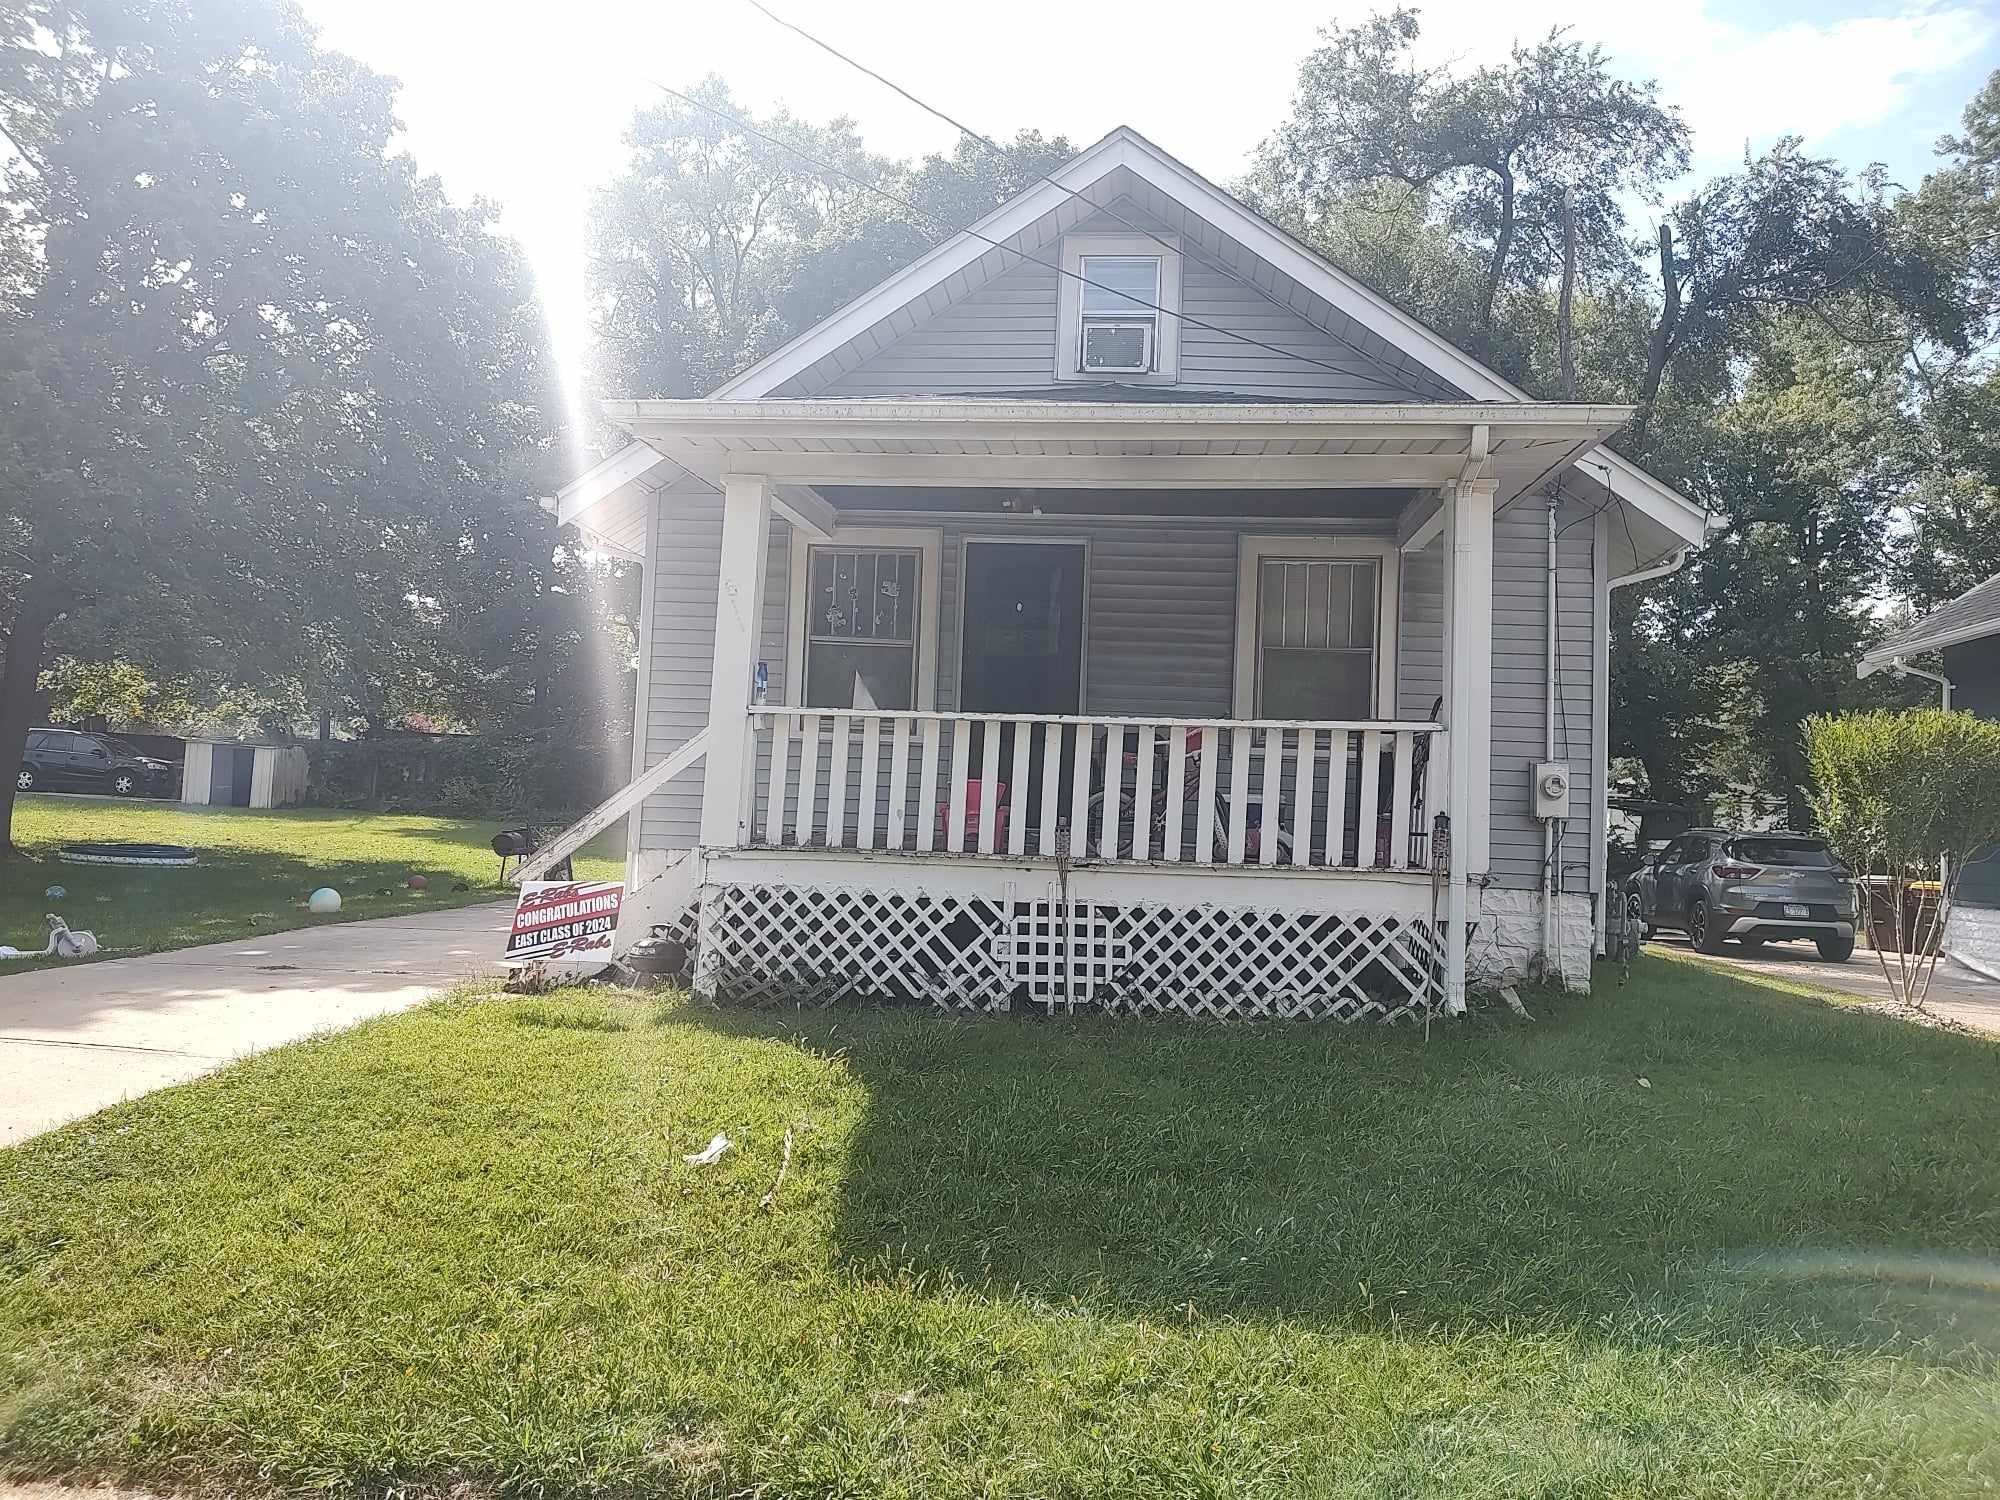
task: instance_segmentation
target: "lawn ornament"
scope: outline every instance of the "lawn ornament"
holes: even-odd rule
[[[331,887],[322,887],[312,892],[307,903],[309,911],[315,914],[332,914],[341,911],[342,899],[340,893]]]
[[[44,918],[50,930],[47,944],[39,956],[53,956],[63,958],[85,957],[95,954],[100,946],[93,933],[85,931],[72,931],[58,914],[47,913]]]

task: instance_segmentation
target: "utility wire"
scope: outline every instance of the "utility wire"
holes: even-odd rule
[[[1187,325],[1289,358],[1293,358],[1343,376],[1351,376],[1351,371],[1335,364],[1240,333],[1186,313],[1169,309],[997,240],[969,227],[957,229],[905,198],[761,130],[736,115],[655,81],[654,86],[666,95],[713,116],[755,138],[791,154],[820,171],[870,193],[935,226],[941,226],[947,234],[963,234],[993,248],[1119,298],[1125,302]]]
[[[1296,308],[1226,262],[1211,255],[1192,238],[1176,246],[1147,226],[1133,221],[1044,172],[1037,178],[1173,254],[1188,254],[1292,317],[1303,317]],[[774,12],[759,0],[745,2],[773,22],[886,87],[916,107],[948,125],[1003,160],[1014,160],[1013,154],[989,136],[921,98],[899,84],[802,27]],[[1352,372],[1294,351],[1248,339],[1262,347],[1351,377]]]

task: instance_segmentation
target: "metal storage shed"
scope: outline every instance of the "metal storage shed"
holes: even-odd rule
[[[304,800],[308,765],[306,752],[300,747],[230,741],[189,740],[183,770],[181,801],[186,804],[266,808],[285,806]]]

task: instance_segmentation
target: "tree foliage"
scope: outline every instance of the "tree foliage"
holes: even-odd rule
[[[1687,164],[1687,134],[1649,87],[1613,80],[1602,52],[1559,32],[1483,70],[1418,66],[1418,16],[1403,8],[1329,30],[1301,67],[1291,116],[1263,146],[1248,188],[1268,213],[1536,395],[1634,403],[1639,415],[1613,444],[1708,506],[1721,527],[1678,575],[1615,595],[1613,751],[1641,765],[1654,796],[1695,799],[1727,783],[1755,783],[1781,794],[1805,818],[1802,722],[1811,712],[1894,701],[1906,688],[1853,678],[1852,661],[1885,626],[1884,596],[1925,609],[2000,569],[2000,397],[1989,357],[2000,293],[2000,74],[1978,95],[1934,174],[1910,194],[1874,172],[1854,175],[1787,138],[1733,170],[1673,193],[1646,240],[1629,237],[1618,206],[1659,194]],[[1576,272],[1566,318],[1558,207],[1565,187],[1578,205]]]
[[[594,306],[595,386],[606,395],[683,396],[704,394],[1017,193],[1074,153],[1069,141],[1024,130],[1000,156],[973,142],[914,164],[892,162],[867,152],[848,119],[814,125],[782,111],[760,119],[739,106],[721,80],[711,77],[691,91],[695,105],[670,97],[638,111],[627,133],[630,162],[593,202],[589,272]],[[914,217],[870,188],[879,188],[917,207]]]
[[[0,587],[9,608],[0,708],[0,758],[13,753],[38,706],[36,679],[52,654],[301,685],[311,702],[386,716],[412,685],[488,681],[498,652],[491,641],[455,654],[442,603],[532,575],[525,598],[553,592],[557,538],[529,497],[552,486],[562,465],[552,414],[560,409],[531,278],[515,247],[494,233],[491,205],[456,206],[394,146],[393,85],[342,56],[320,50],[296,13],[252,0],[17,0],[0,14],[0,126],[20,153],[7,172],[0,375]]]
[[[1623,199],[1647,195],[1688,165],[1688,133],[1677,112],[1659,102],[1656,85],[1615,78],[1603,50],[1555,30],[1537,44],[1516,44],[1506,62],[1459,74],[1449,67],[1421,68],[1411,58],[1421,30],[1417,11],[1399,7],[1351,27],[1329,26],[1299,71],[1292,115],[1260,149],[1256,178],[1263,197],[1293,206],[1294,215],[1318,220],[1357,189],[1394,182],[1435,201],[1453,235],[1478,250],[1485,265],[1471,320],[1479,335],[1491,334],[1503,288],[1540,283],[1562,263],[1562,203],[1570,201],[1579,238],[1594,266],[1623,262]]]

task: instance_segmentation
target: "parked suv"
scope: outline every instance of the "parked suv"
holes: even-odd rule
[[[1855,947],[1858,889],[1822,839],[1790,833],[1736,833],[1715,829],[1694,829],[1675,838],[1641,865],[1628,882],[1628,900],[1648,939],[1659,929],[1683,929],[1699,951],[1718,954],[1732,937],[1751,950],[1768,941],[1813,940],[1823,960],[1847,961]]]
[[[17,790],[103,790],[122,796],[167,795],[175,768],[172,762],[144,756],[129,743],[109,735],[39,727],[29,732],[17,779]]]

